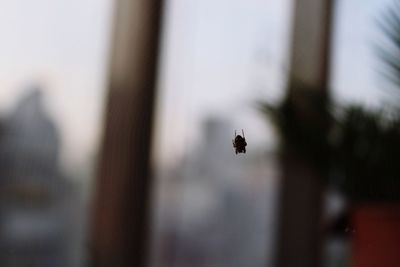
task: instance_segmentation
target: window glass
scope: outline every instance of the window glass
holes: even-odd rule
[[[257,108],[257,101],[271,100],[276,101],[283,95],[287,62],[291,1],[267,1],[249,0],[224,1],[168,1],[166,13],[161,74],[159,86],[160,90],[157,111],[155,159],[157,170],[155,197],[153,246],[151,259],[153,266],[269,266],[274,248],[276,210],[277,180],[278,170],[276,166],[276,137],[265,116]],[[242,136],[242,128],[247,142],[246,153],[235,154],[232,142],[235,130]]]
[[[87,253],[88,212],[94,166],[99,143],[103,105],[105,77],[112,9],[112,1],[107,0],[71,1],[52,1],[48,0],[30,1],[1,1],[0,7],[0,160],[0,265],[5,267],[12,266],[67,266],[83,266]]]

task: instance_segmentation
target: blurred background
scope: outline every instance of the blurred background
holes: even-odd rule
[[[168,1],[146,0],[0,1],[0,245],[0,267],[145,266],[157,267],[278,266],[331,267],[400,266],[400,154],[400,4],[395,0],[207,0]],[[232,143],[234,132],[243,130],[248,144],[247,153],[235,155]]]

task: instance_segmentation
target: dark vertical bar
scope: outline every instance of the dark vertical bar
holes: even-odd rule
[[[116,12],[107,104],[105,116],[105,129],[99,163],[94,200],[94,214],[92,220],[92,234],[91,238],[92,260],[92,266],[100,267],[105,266],[130,266],[141,267],[146,265],[149,228],[150,191],[152,183],[150,163],[150,152],[152,129],[160,30],[161,0],[119,0],[116,4]]]
[[[323,173],[313,160],[289,143],[285,146],[281,160],[282,168],[282,177],[280,201],[277,261],[277,267],[316,267],[321,265],[321,228],[320,221],[322,205]],[[323,114],[318,114],[318,107],[314,106],[317,99],[317,106],[326,104],[328,96],[329,63],[332,11],[332,0],[297,0],[295,4],[294,19],[292,41],[290,75],[288,83],[288,101],[290,108],[297,117],[306,119],[297,121],[298,127],[308,127],[302,123],[308,120],[317,120],[323,123],[327,123],[326,119]]]

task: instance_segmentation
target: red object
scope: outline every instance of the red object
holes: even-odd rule
[[[352,243],[352,266],[357,267],[400,267],[400,204],[375,204],[358,207],[352,212],[352,225],[351,229]]]

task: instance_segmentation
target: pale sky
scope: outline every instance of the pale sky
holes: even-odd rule
[[[288,55],[291,26],[292,0],[193,0],[189,1],[171,0],[169,12],[169,37],[166,42],[164,67],[165,71],[162,81],[161,110],[164,115],[159,124],[159,154],[165,159],[171,159],[171,152],[181,154],[193,148],[201,129],[200,119],[209,114],[217,114],[231,121],[236,129],[246,129],[248,139],[254,145],[270,146],[274,144],[274,138],[265,122],[251,106],[255,99],[276,100],[284,93],[285,80],[288,67]],[[333,96],[340,102],[353,101],[372,106],[379,104],[382,100],[382,95],[377,89],[381,83],[376,72],[371,39],[375,38],[377,25],[374,20],[389,0],[338,0],[335,9],[335,29],[333,43],[332,79],[331,86]]]
[[[290,32],[291,0],[168,0],[162,63],[162,72],[159,83],[158,115],[157,120],[157,158],[164,160],[177,159],[190,148],[199,137],[200,124],[205,115],[216,114],[232,121],[234,128],[246,129],[247,137],[255,143],[271,143],[271,136],[264,122],[251,106],[255,99],[276,99],[282,95],[287,64]],[[26,87],[33,83],[43,84],[49,110],[60,128],[64,146],[63,155],[65,159],[79,161],[95,150],[101,127],[110,39],[110,31],[114,0],[1,0],[0,5],[0,111],[7,112]],[[374,68],[371,39],[375,36],[373,18],[388,0],[338,0],[336,13],[337,19],[336,37],[334,41],[334,54],[332,84],[334,95],[337,99],[355,100],[374,105],[382,99],[376,89],[380,82]],[[227,133],[228,143],[231,134]]]
[[[167,10],[168,18],[167,23],[168,33],[165,43],[163,67],[164,71],[160,83],[161,93],[159,114],[163,114],[158,125],[158,154],[164,160],[173,158],[170,153],[180,155],[193,148],[201,133],[201,122],[205,115],[213,115],[220,116],[232,122],[232,131],[227,132],[227,143],[231,142],[234,129],[246,129],[247,136],[253,145],[270,139],[265,123],[255,111],[252,105],[256,98],[277,95],[281,89],[280,79],[284,68],[287,46],[290,5],[289,0],[225,0],[215,1],[211,0],[193,1],[172,0]]]
[[[33,1],[19,0],[1,0],[0,8],[0,111],[7,112],[30,84],[40,84],[45,93],[47,107],[60,128],[64,147],[63,152],[64,158],[79,161],[94,149],[97,139],[99,130],[103,100],[106,66],[110,32],[112,9],[112,0],[37,0]]]

